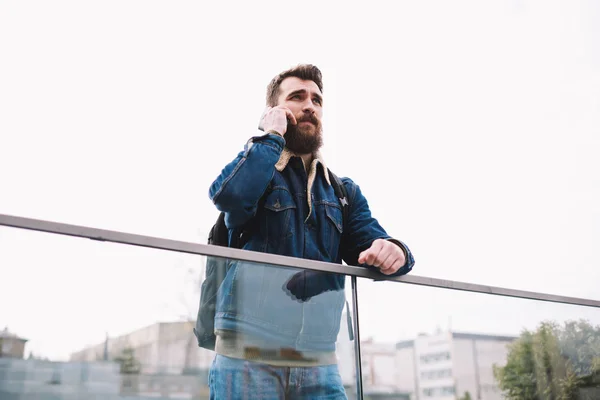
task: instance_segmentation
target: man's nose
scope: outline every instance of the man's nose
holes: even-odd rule
[[[309,99],[304,102],[302,110],[306,113],[310,113],[314,114],[315,112],[315,106],[312,100]]]

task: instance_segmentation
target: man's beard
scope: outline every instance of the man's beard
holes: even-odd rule
[[[320,121],[313,115],[307,115],[301,118],[297,118],[297,125],[292,125],[288,123],[287,129],[284,137],[286,141],[286,147],[290,150],[298,154],[314,154],[322,145],[322,127]],[[311,126],[306,124],[299,126],[301,122],[307,122],[314,124]]]

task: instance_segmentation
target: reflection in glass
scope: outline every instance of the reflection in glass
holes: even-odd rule
[[[423,400],[436,399],[596,399],[600,397],[600,311],[594,308],[519,299],[400,284],[392,282],[372,282],[362,278],[359,282],[361,336],[366,339],[361,343],[364,389],[366,394],[384,392]],[[385,303],[392,307],[373,307],[368,305]]]
[[[0,227],[0,263],[4,279],[0,297],[0,398],[14,398],[28,392],[32,396],[60,399],[131,398],[209,398],[209,371],[216,353],[198,345],[202,322],[197,316],[207,309],[205,279],[208,270],[217,263],[229,270],[214,292],[213,320],[216,346],[222,340],[232,359],[236,356],[276,367],[300,368],[330,361],[338,366],[339,378],[349,399],[356,398],[356,377],[351,324],[344,277],[340,275],[140,248]],[[595,308],[574,306],[359,279],[364,398],[431,399],[494,399],[599,398],[600,312]],[[241,377],[232,375],[229,388],[242,391],[248,388]],[[304,379],[302,389],[310,387]]]
[[[570,321],[562,325],[555,322],[542,322],[535,331],[524,331],[517,340],[509,346],[505,364],[495,368],[494,373],[500,387],[508,399],[522,398],[526,395],[531,397],[561,399],[597,399],[600,394],[600,326],[594,326],[586,320]]]
[[[290,366],[340,365],[338,376],[349,398],[355,398],[356,387],[351,322],[352,311],[345,300],[345,277],[338,275],[157,250],[0,227],[0,266],[11,266],[9,282],[0,293],[0,398],[9,398],[27,393],[39,397],[50,396],[57,399],[180,398],[204,399],[209,397],[209,372],[216,352],[199,346],[198,332],[203,322],[197,317],[209,309],[198,306],[206,302],[206,273],[216,265],[224,265],[232,272],[216,287],[222,296],[214,299],[213,316],[219,339],[215,344],[232,358],[238,357],[278,367]],[[243,391],[246,387],[242,379],[230,381],[231,388]],[[304,379],[301,387],[309,388],[310,379]]]
[[[314,271],[307,271],[211,257],[207,261],[206,277],[202,285],[201,299],[195,332],[200,345],[217,353],[211,369],[212,383],[211,388],[217,396],[243,397],[247,390],[260,391],[267,398],[281,398],[290,393],[310,398],[334,393],[345,394],[344,385],[338,367],[337,343],[341,328],[348,329],[344,334],[348,337],[352,336],[349,311],[346,307],[346,319],[342,315],[347,304],[345,300],[345,276],[337,274]]]

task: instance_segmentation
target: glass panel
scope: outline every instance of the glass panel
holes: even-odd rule
[[[354,341],[350,341],[351,301],[345,302],[346,276],[214,258],[0,227],[0,262],[3,286],[0,295],[0,398],[33,398],[74,399],[209,398],[209,372],[216,352],[199,347],[199,341],[208,348],[215,345],[210,339],[213,325],[218,331],[217,350],[228,357],[217,358],[218,372],[212,375],[216,385],[228,394],[218,398],[241,398],[251,390],[276,391],[286,390],[317,395],[319,387],[336,388],[350,398],[356,398]],[[211,286],[202,278],[224,268],[228,272],[222,284],[214,283],[213,289],[220,288],[215,302],[210,300]],[[254,376],[239,372],[244,360],[248,361]],[[251,376],[262,382],[257,389],[249,380]],[[197,318],[203,288],[201,319]]]
[[[391,282],[376,282],[359,278],[359,308],[363,381],[366,399],[377,393],[393,393],[396,397],[426,400],[475,399],[487,400],[502,399],[600,399],[600,309],[442,289]]]

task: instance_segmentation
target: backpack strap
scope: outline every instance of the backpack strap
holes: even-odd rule
[[[211,229],[209,233],[208,240],[208,244],[227,247],[228,246],[229,234],[224,221],[225,213],[221,212],[218,217],[216,222]]]
[[[341,179],[328,169],[329,176],[330,176],[334,192],[340,203],[342,207],[343,227],[347,226],[350,203],[346,188]],[[350,309],[347,299],[345,302],[347,321],[347,325],[349,337],[350,342],[354,340],[354,333],[352,323],[352,318],[350,314]],[[344,228],[344,232],[346,231]]]
[[[334,192],[339,201],[342,207],[343,227],[347,226],[349,209],[349,198],[345,186],[341,180],[341,179],[328,169],[329,176],[330,176]]]

